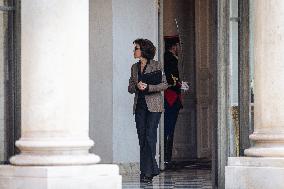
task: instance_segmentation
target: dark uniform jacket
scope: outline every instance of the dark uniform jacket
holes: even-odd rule
[[[178,99],[181,104],[181,83],[178,68],[178,59],[174,56],[172,52],[168,51],[166,51],[164,55],[164,68],[167,81],[168,85],[170,86],[165,92],[165,99],[169,104],[169,106],[172,106]],[[173,77],[179,78],[178,79],[176,82],[174,82]]]
[[[179,75],[178,66],[178,59],[174,56],[172,52],[168,51],[166,51],[164,55],[164,68],[167,81],[167,82],[169,85],[174,85],[170,87],[168,88],[174,91],[179,94],[181,93],[180,84],[181,83]],[[178,79],[175,86],[174,84],[174,82],[172,76],[177,77]]]

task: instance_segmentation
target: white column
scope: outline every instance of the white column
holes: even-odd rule
[[[284,47],[284,0],[257,0],[255,3],[255,44],[254,42],[255,64],[255,119],[254,132],[249,138],[254,142],[254,146],[246,150],[245,151],[245,155],[250,156],[273,157],[284,157],[284,55],[283,51]]]
[[[22,133],[20,140],[16,142],[16,146],[21,150],[20,154],[10,158],[11,165],[0,165],[0,189],[7,189],[79,189],[121,189],[121,178],[117,165],[111,165],[97,164],[99,157],[88,152],[93,143],[88,137],[89,119],[89,0],[22,0],[21,5],[21,36],[21,78],[22,82],[21,91],[22,97],[21,101]]]
[[[250,137],[254,144],[251,148],[245,150],[246,157],[230,157],[226,169],[226,188],[231,189],[258,188],[256,189],[279,188],[283,188],[284,168],[284,78],[284,55],[283,51],[284,47],[284,0],[256,0],[253,7],[255,12],[254,18],[255,24],[254,30],[255,36],[254,35],[255,77],[255,100],[254,109],[255,113],[254,120],[254,132]]]
[[[93,164],[99,162],[99,156],[87,153],[93,142],[88,138],[89,116],[89,20],[89,9],[88,0],[45,0],[41,1],[25,0],[21,4],[21,23],[22,27],[21,48],[21,77],[22,83],[21,87],[22,107],[21,115],[22,119],[21,136],[20,140],[16,142],[16,146],[21,150],[21,154],[15,156],[10,159],[11,163],[17,165],[48,165],[83,164]]]

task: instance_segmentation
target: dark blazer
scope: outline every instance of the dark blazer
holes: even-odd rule
[[[162,67],[161,63],[158,62],[154,60],[150,60],[150,62],[147,66],[145,72],[145,74],[160,70],[161,70],[163,74],[162,77],[162,81],[160,84],[154,85],[148,85],[149,87],[148,94],[145,95],[145,100],[149,111],[152,112],[160,112],[164,111],[163,97],[161,93],[161,91],[162,91],[166,90],[168,86],[167,83],[165,75],[163,71],[163,67]],[[136,63],[132,65],[131,70],[131,75],[129,80],[128,91],[128,92],[132,94],[135,93],[133,109],[133,113],[135,113],[136,106],[138,97],[138,90],[136,86],[137,86],[138,80],[138,63]]]

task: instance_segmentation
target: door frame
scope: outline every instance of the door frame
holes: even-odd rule
[[[5,36],[6,40],[5,57],[5,61],[4,65],[5,69],[4,98],[4,115],[5,119],[4,123],[5,131],[5,150],[6,150],[4,162],[0,163],[9,164],[9,158],[17,153],[17,149],[15,147],[15,142],[19,139],[21,130],[21,93],[20,95],[21,83],[20,50],[21,45],[20,40],[21,33],[20,35],[20,14],[21,0],[9,0],[7,6],[6,5],[2,7],[4,11],[8,14],[8,30]]]
[[[251,120],[251,100],[250,79],[250,75],[251,71],[250,64],[250,37],[251,33],[250,28],[250,0],[243,1],[239,0],[238,4],[239,20],[239,34],[238,32],[239,38],[239,67],[238,74],[239,82],[238,80],[239,97],[238,102],[239,100],[239,126],[240,130],[239,135],[239,155],[244,157],[244,150],[250,147],[249,134],[252,134],[253,130]]]
[[[164,40],[163,35],[164,37],[163,30],[163,13],[164,15],[163,8],[163,0],[158,0],[157,4],[158,8],[158,26],[157,24],[158,29],[155,31],[158,31],[158,59],[164,67],[164,58],[163,60],[164,54]],[[162,113],[159,126],[159,167],[162,171],[163,170],[165,169],[164,158],[165,158],[164,149],[164,112],[162,112]],[[164,93],[162,92],[163,100],[164,98]]]
[[[215,181],[215,188],[225,188],[225,168],[230,152],[229,150],[230,142],[229,138],[236,137],[229,133],[228,127],[232,120],[231,113],[230,100],[231,96],[230,91],[230,54],[229,50],[230,32],[229,28],[230,24],[230,0],[214,0],[217,4],[216,13],[217,17],[216,21],[217,25],[216,46],[217,74],[217,101],[216,112],[218,120],[216,129],[212,138],[216,140],[213,143],[217,148],[215,152],[215,161],[212,161],[215,170],[212,174],[212,180]],[[238,43],[239,51],[238,55],[239,59],[238,78],[239,107],[238,108],[240,133],[236,133],[234,134],[239,135],[240,150],[238,154],[243,155],[243,151],[250,146],[249,135],[253,130],[251,122],[250,124],[251,114],[250,103],[251,99],[250,82],[250,62],[249,58],[250,52],[250,0],[243,1],[239,0],[238,5],[239,15],[238,19],[239,23],[238,33],[239,37]]]
[[[212,172],[213,188],[225,188],[225,168],[229,155],[229,146],[230,146],[228,125],[229,125],[231,120],[230,93],[230,53],[229,49],[230,33],[230,0],[214,0],[216,13],[215,12],[216,17],[215,21],[217,26],[216,45],[216,51],[215,55],[217,75],[216,82],[216,94],[217,104],[215,109],[217,116],[217,125],[213,133],[213,144],[215,147],[214,155],[214,159],[212,162]]]

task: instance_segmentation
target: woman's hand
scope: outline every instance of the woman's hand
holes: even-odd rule
[[[144,91],[146,89],[147,85],[147,84],[142,82],[141,80],[138,84],[137,82],[137,86],[139,90]]]

